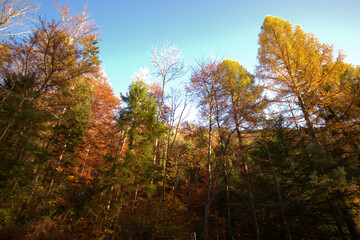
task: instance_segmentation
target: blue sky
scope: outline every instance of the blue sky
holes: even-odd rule
[[[268,0],[224,0],[220,1],[208,0],[119,0],[75,0],[67,2],[74,12],[80,11],[85,3],[90,4],[88,9],[100,30],[100,55],[104,69],[117,95],[126,92],[131,81],[131,75],[141,67],[150,67],[149,54],[153,45],[162,46],[165,41],[170,41],[181,49],[185,60],[189,65],[193,64],[195,59],[200,59],[215,55],[221,59],[229,58],[239,61],[248,71],[253,72],[257,63],[258,34],[266,14],[280,17],[290,21],[294,25],[301,25],[304,31],[313,33],[323,42],[333,44],[335,49],[342,49],[347,56],[346,62],[360,65],[360,0],[306,0],[302,1]],[[49,18],[58,17],[52,0],[38,0],[41,15],[45,15]],[[66,2],[63,0],[59,0],[60,4]],[[186,76],[181,82],[187,81]]]

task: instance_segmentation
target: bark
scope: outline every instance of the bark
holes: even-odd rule
[[[298,95],[298,100],[302,111],[304,115],[305,120],[312,139],[315,144],[319,145],[318,139],[317,139],[314,127],[312,121],[311,121],[309,112],[306,107],[304,103],[302,98],[299,96]]]
[[[339,232],[339,234],[342,240],[346,240],[346,239],[343,229],[339,220],[336,215],[332,213],[332,216],[335,222]]]
[[[81,174],[81,178],[83,176],[87,160],[88,156],[91,146],[90,144],[87,150],[86,149],[86,154],[82,168]]]
[[[200,239],[205,240],[206,236],[206,232],[208,219],[209,212],[211,199],[212,177],[211,160],[212,150],[212,146],[211,142],[212,138],[212,106],[210,105],[209,123],[208,138],[208,154],[207,161],[208,181],[208,188],[207,192],[206,205],[205,209],[203,222],[202,231]]]
[[[185,99],[184,107],[183,108],[179,117],[178,121],[176,125],[174,137],[172,141],[170,141],[171,133],[171,131],[174,125],[175,119],[175,111],[177,107],[175,106],[173,107],[173,111],[171,123],[169,129],[167,143],[166,155],[165,162],[165,168],[163,186],[163,201],[165,198],[165,194],[168,169],[168,165],[169,159],[170,150],[174,148],[173,147],[177,137],[181,121],[182,121],[183,117],[183,115],[186,109],[188,104]]]
[[[230,198],[229,187],[227,171],[226,172],[226,167],[225,170],[225,179],[226,197],[226,204],[225,202],[226,208],[226,238],[227,240],[231,240],[233,239],[231,227],[231,215]]]
[[[353,240],[360,240],[360,236],[359,231],[352,215],[347,207],[346,207],[342,209],[342,214],[343,212],[344,219],[348,227],[350,233]]]
[[[242,143],[242,138],[240,128],[240,123],[238,118],[237,113],[238,108],[234,100],[234,96],[231,96],[233,111],[233,116],[235,124],[235,130],[237,134],[238,141],[239,147],[239,152],[241,160],[243,166],[244,174],[245,179],[248,192],[248,196],[250,201],[252,216],[255,234],[255,238],[256,240],[260,240],[261,239],[259,226],[254,202],[253,192],[250,180],[248,169],[246,156],[246,152]]]
[[[134,198],[133,203],[131,208],[131,212],[132,214],[136,203],[136,202],[138,194],[139,184],[137,184]]]
[[[281,205],[280,211],[282,220],[284,225],[285,234],[285,238],[288,240],[292,240],[292,238],[290,230],[289,230],[287,218],[284,207],[283,208],[284,203],[282,197],[281,198],[280,182],[277,176],[270,153],[268,148],[267,143],[265,143],[265,147],[270,163],[273,173],[276,185],[276,188],[278,200]]]

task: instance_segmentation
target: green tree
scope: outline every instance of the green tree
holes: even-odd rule
[[[64,201],[70,205],[64,206],[63,201],[68,189],[73,185],[75,178],[73,171],[76,164],[77,155],[75,151],[83,136],[87,120],[91,112],[91,87],[88,80],[99,66],[96,29],[91,23],[87,23],[85,18],[73,18],[67,14],[68,19],[74,19],[66,26],[56,21],[41,21],[28,36],[4,40],[0,55],[2,61],[0,66],[1,86],[0,95],[1,99],[0,112],[0,141],[2,146],[0,153],[4,159],[1,163],[1,171],[0,175],[2,188],[6,198],[1,198],[2,211],[9,213],[4,220],[2,227],[8,227],[13,228],[16,224],[23,225],[14,228],[30,227],[43,217],[56,222],[57,217],[62,216],[71,218],[71,212],[74,211],[71,198]],[[71,28],[78,24],[82,24],[83,31],[78,31],[75,35]],[[85,12],[81,16],[88,16]],[[17,187],[17,191],[10,190]]]
[[[143,166],[144,172],[149,171],[147,177],[155,177],[153,170],[153,162],[148,159],[153,153],[153,145],[157,137],[161,136],[164,130],[162,124],[158,122],[156,118],[157,114],[157,107],[154,99],[149,96],[148,88],[144,81],[140,80],[137,80],[132,83],[126,96],[122,95],[121,97],[125,105],[123,109],[120,110],[119,118],[118,122],[120,127],[127,127],[127,134],[128,148],[126,153],[125,162],[130,163],[131,161],[135,171],[137,163],[138,165]]]
[[[159,178],[160,169],[153,163],[154,144],[156,140],[163,135],[165,129],[163,125],[157,121],[157,106],[154,98],[151,97],[147,86],[143,80],[137,78],[130,86],[127,94],[121,96],[124,106],[119,113],[118,124],[120,129],[125,129],[125,139],[127,147],[125,154],[120,165],[119,171],[114,172],[122,179],[126,179],[121,187],[122,192],[126,192],[130,190],[131,196],[134,196],[134,199],[128,199],[132,202],[132,206],[135,206],[139,192],[144,192],[148,198],[150,203],[153,195],[156,190],[156,183]],[[116,223],[116,221],[113,235],[115,237]],[[144,234],[152,234],[150,230]],[[150,205],[147,210],[151,211]],[[148,212],[148,217],[152,213]]]

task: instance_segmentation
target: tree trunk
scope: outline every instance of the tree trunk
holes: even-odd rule
[[[301,110],[303,113],[306,123],[307,126],[313,141],[315,144],[319,145],[318,139],[317,139],[314,127],[312,122],[310,118],[309,111],[307,110],[305,105],[301,97],[299,96],[298,95],[298,99],[300,106]]]
[[[339,234],[342,240],[346,240],[346,239],[343,229],[339,220],[336,215],[336,214],[333,213],[331,214],[335,222],[339,232]],[[331,208],[330,211],[332,210]]]
[[[1,142],[7,132],[14,123],[17,117],[17,115],[20,111],[22,106],[26,99],[26,97],[24,97],[20,103],[16,111],[13,116],[11,121],[7,126],[3,132],[0,137],[0,140]]]
[[[261,240],[260,231],[258,223],[254,201],[253,192],[250,180],[247,163],[246,156],[246,155],[243,144],[242,143],[242,138],[241,133],[239,128],[240,126],[236,114],[234,114],[234,118],[236,126],[236,130],[238,139],[239,148],[239,152],[243,167],[246,184],[248,192],[249,200],[250,200],[253,222],[255,234],[255,239],[257,240]]]
[[[283,200],[281,196],[280,185],[280,183],[275,170],[271,156],[266,142],[265,143],[265,147],[270,163],[273,173],[276,185],[276,188],[278,200],[281,205],[280,212],[281,212],[281,216],[284,226],[285,234],[285,238],[288,240],[292,240],[292,238],[288,225],[287,217],[285,211],[283,204],[284,204]]]
[[[231,228],[231,215],[230,200],[230,196],[228,179],[227,166],[226,166],[227,164],[225,162],[225,167],[224,171],[225,175],[225,179],[226,197],[226,201],[225,205],[226,211],[226,239],[228,240],[232,240],[233,238]]]
[[[211,160],[212,150],[212,146],[211,142],[212,138],[212,106],[210,105],[209,123],[208,138],[208,157],[207,161],[208,181],[208,188],[206,201],[206,205],[205,209],[203,222],[202,231],[200,239],[203,240],[205,240],[206,236],[206,232],[208,219],[209,212],[211,199],[211,190],[212,184],[211,186],[212,178]]]
[[[136,203],[136,202],[138,194],[139,184],[137,184],[134,198],[133,203],[131,208],[131,212],[132,214]]]
[[[350,233],[353,240],[360,240],[360,236],[359,231],[355,222],[352,215],[347,207],[346,207],[342,209],[342,214],[343,212],[344,219],[348,227]]]
[[[90,144],[88,148],[86,151],[86,153],[84,161],[82,168],[81,175],[82,178],[84,173],[84,172],[88,156],[91,146]]]

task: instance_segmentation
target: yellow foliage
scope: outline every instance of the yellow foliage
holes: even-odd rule
[[[340,51],[336,58],[333,56],[333,47],[325,43],[320,43],[318,39],[311,33],[305,33],[299,25],[293,27],[290,22],[280,18],[271,16],[266,16],[259,35],[259,46],[258,55],[259,65],[257,69],[257,75],[268,83],[269,87],[277,93],[277,100],[292,102],[296,104],[301,111],[309,128],[312,128],[312,124],[311,115],[316,113],[318,106],[326,107],[333,104],[333,98],[339,94],[341,85],[341,74],[345,71],[344,56]]]

